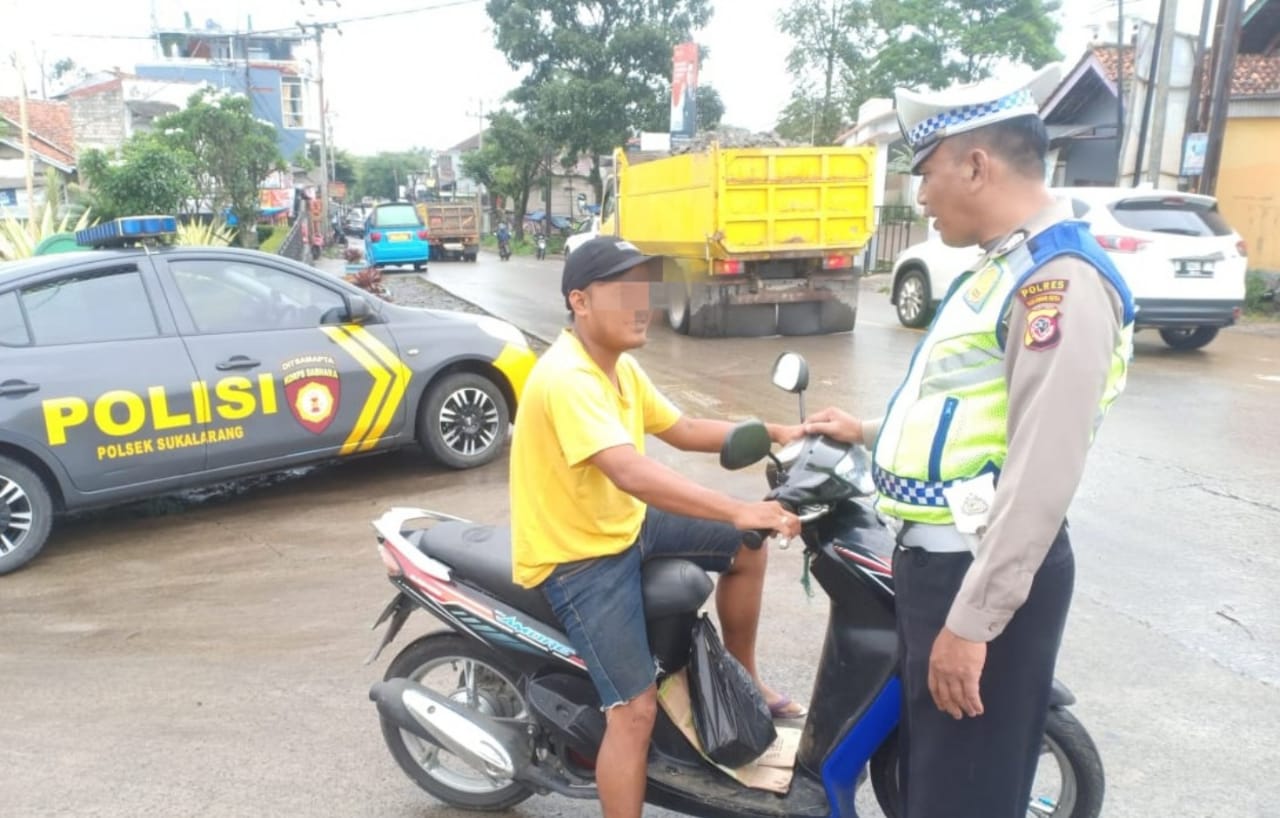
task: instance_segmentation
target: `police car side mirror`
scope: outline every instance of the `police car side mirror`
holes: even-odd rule
[[[372,307],[366,299],[358,296],[348,298],[348,314],[347,318],[349,322],[359,324],[366,323],[374,317],[375,313]]]

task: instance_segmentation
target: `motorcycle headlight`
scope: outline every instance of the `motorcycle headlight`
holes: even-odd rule
[[[856,491],[863,495],[874,494],[875,488],[870,469],[869,459],[864,452],[852,447],[837,464],[834,469],[835,475],[848,484],[854,487]]]

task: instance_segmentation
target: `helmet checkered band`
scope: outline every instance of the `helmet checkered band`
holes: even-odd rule
[[[948,506],[943,491],[955,484],[957,480],[940,482],[924,481],[899,476],[888,472],[881,468],[873,466],[873,479],[877,489],[881,494],[893,500],[910,505],[943,508]]]
[[[1027,108],[1029,113],[1034,113],[1038,110],[1031,90],[1024,88],[993,101],[961,107],[930,116],[909,130],[906,138],[913,150],[918,150],[945,136],[948,130],[956,126],[1016,108]]]

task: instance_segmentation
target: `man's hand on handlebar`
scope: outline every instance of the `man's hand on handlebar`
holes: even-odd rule
[[[776,532],[787,539],[799,535],[802,523],[795,514],[787,510],[779,503],[775,501],[758,502],[742,504],[731,523],[740,531],[769,531]]]
[[[806,433],[804,424],[795,424],[791,425],[777,424],[765,424],[771,440],[777,445],[784,446],[805,436]]]
[[[843,443],[864,444],[862,420],[834,407],[829,407],[809,416],[802,427],[805,433],[823,435]]]

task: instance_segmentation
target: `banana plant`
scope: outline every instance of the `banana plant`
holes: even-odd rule
[[[175,244],[181,246],[229,246],[235,238],[235,232],[224,223],[219,221],[203,222],[193,220],[186,223],[179,223],[177,233],[174,239]]]
[[[36,248],[45,238],[58,233],[73,232],[85,229],[93,224],[89,211],[85,210],[74,221],[70,213],[64,213],[60,218],[57,214],[57,203],[47,201],[27,220],[19,217],[0,206],[0,260],[14,260],[32,257]]]

